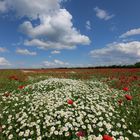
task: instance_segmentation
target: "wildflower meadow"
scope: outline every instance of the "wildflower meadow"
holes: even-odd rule
[[[51,73],[51,71],[40,71],[42,70],[25,72],[18,70],[1,70],[0,85],[0,140],[140,140],[140,86],[139,79],[140,73],[139,69],[117,69],[79,70],[56,70]]]

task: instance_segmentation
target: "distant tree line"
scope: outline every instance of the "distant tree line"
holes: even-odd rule
[[[138,63],[132,64],[132,65],[110,65],[110,66],[94,66],[92,67],[91,65],[90,67],[70,67],[70,68],[69,67],[60,67],[60,68],[54,68],[54,69],[98,69],[98,68],[140,68],[140,62],[137,62]],[[42,68],[42,69],[46,69],[46,68]],[[47,69],[48,69],[48,68]]]

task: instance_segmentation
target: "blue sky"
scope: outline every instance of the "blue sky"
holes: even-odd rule
[[[0,68],[28,68],[51,67],[70,67],[106,65],[121,64],[131,64],[140,61],[140,7],[139,9],[140,1],[138,0],[119,0],[115,1],[111,0],[21,0],[23,1],[15,0],[0,0]]]

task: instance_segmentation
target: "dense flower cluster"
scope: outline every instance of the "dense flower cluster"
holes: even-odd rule
[[[130,136],[140,140],[140,135],[129,129],[126,121],[127,117],[120,116],[120,112],[118,110],[118,98],[112,100],[112,95],[118,97],[123,94],[123,92],[115,89],[111,89],[106,85],[101,82],[97,81],[83,81],[79,80],[63,79],[51,78],[26,86],[21,86],[18,88],[23,90],[16,90],[9,94],[8,93],[0,94],[0,105],[4,106],[0,115],[0,127],[1,137],[8,139],[18,139],[39,140],[46,139],[53,140],[62,139],[74,140],[78,139],[89,140],[128,140]],[[124,96],[130,101],[130,95]]]

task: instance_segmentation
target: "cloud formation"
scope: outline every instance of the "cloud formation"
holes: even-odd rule
[[[16,53],[24,55],[30,55],[33,56],[38,54],[36,52],[32,52],[27,49],[22,49],[18,48],[16,51]]]
[[[108,20],[114,17],[114,15],[112,14],[110,14],[106,11],[97,7],[94,8],[94,9],[96,13],[96,15],[99,19]]]
[[[91,23],[88,19],[86,22],[86,26],[85,26],[87,30],[91,30]]]
[[[61,52],[57,50],[55,50],[50,53],[52,54],[60,54]]]
[[[35,19],[41,16],[50,14],[54,14],[54,12],[58,10],[60,7],[59,2],[61,1],[59,0],[30,0],[31,1],[27,0],[3,0],[1,1],[0,2],[0,6],[1,4],[0,10],[1,12],[14,11],[17,17],[29,17],[31,19]]]
[[[5,11],[12,10],[15,12],[17,17],[27,17],[31,20],[24,21],[20,26],[20,31],[30,37],[30,40],[26,41],[24,45],[35,46],[39,48],[50,49],[70,49],[74,48],[78,45],[89,45],[90,43],[90,39],[86,36],[81,34],[73,25],[72,20],[72,16],[66,9],[62,8],[61,9],[61,4],[62,0],[30,0],[30,2],[27,0],[21,0],[23,1],[15,0],[4,0],[6,10],[0,10],[4,12]],[[33,20],[38,19],[39,19],[39,24],[35,26],[34,27]]]
[[[52,67],[50,68],[57,67],[65,67],[69,66],[69,63],[68,62],[64,62],[56,59],[54,60],[51,62],[52,61],[47,61],[47,60],[43,62],[43,64],[42,65],[46,67]]]
[[[6,2],[4,1],[0,1],[0,12],[6,12],[6,8],[7,10],[6,6]]]
[[[10,62],[3,57],[0,57],[0,66],[10,66],[11,65]]]
[[[132,29],[124,33],[119,37],[121,38],[125,38],[130,36],[139,35],[140,35],[140,28],[136,28],[138,29]]]
[[[114,43],[110,44],[103,48],[94,50],[91,51],[90,54],[96,61],[98,65],[105,65],[122,64],[132,64],[138,61],[140,61],[140,42],[138,41],[131,41],[133,42],[121,43]]]

